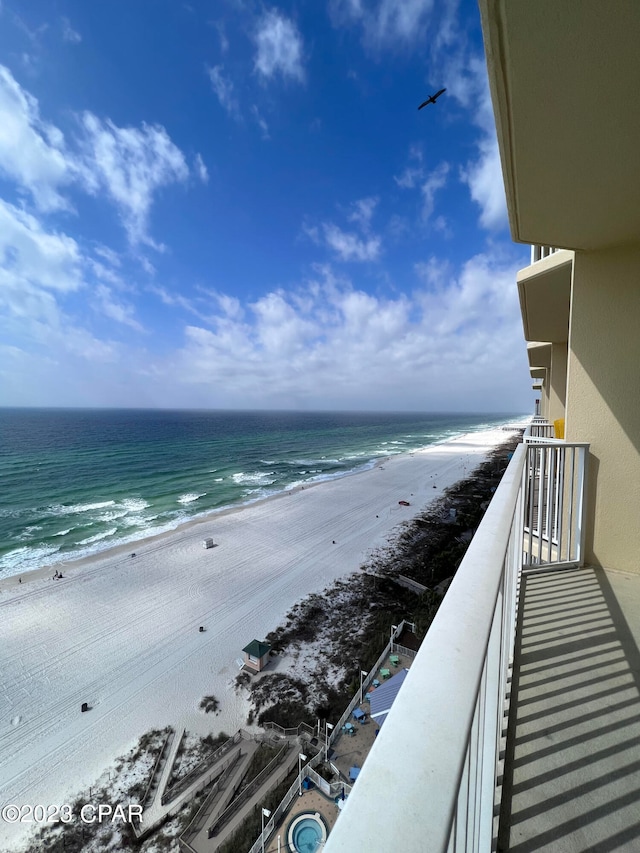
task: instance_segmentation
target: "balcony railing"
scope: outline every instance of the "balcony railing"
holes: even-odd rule
[[[529,428],[529,435],[536,438],[554,438],[554,425],[545,421],[543,422],[533,422]]]
[[[523,484],[524,498],[524,524],[523,567],[530,567],[538,565],[570,567],[582,565],[584,547],[584,517],[587,457],[589,445],[584,443],[570,443],[554,439],[530,436],[525,438],[527,457]]]
[[[557,566],[576,565],[582,558],[582,523],[587,447],[531,437],[517,449],[456,574],[338,820],[324,848],[329,853],[360,849],[372,851],[402,850],[408,853],[466,851],[490,852],[494,847],[497,831],[497,808],[500,798],[520,574],[523,568],[535,563],[539,568],[549,556]],[[568,553],[564,547],[568,537],[572,543]]]
[[[531,262],[532,264],[544,258],[545,258],[558,251],[558,249],[550,246],[538,245],[531,245]]]

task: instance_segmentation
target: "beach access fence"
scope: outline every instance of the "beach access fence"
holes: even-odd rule
[[[174,773],[179,772],[179,763],[181,760],[183,750],[187,735],[187,730],[183,728],[174,753],[172,765],[168,770],[168,776],[163,794],[170,789],[180,781],[179,779],[174,779]]]
[[[184,853],[197,853],[190,843],[200,833],[209,817],[214,802],[230,777],[241,754],[241,747],[237,746],[235,750],[229,755],[220,767],[221,773],[193,818],[179,838],[179,848]]]
[[[143,809],[147,804],[150,798],[151,793],[158,780],[158,771],[161,763],[164,759],[168,752],[175,736],[175,731],[171,727],[167,732],[153,768],[146,788],[140,804]]]
[[[224,743],[216,750],[205,758],[182,778],[164,792],[161,797],[161,804],[165,805],[170,802],[178,796],[192,784],[223,756],[237,744],[241,738],[241,733],[239,732]],[[209,780],[214,777],[209,777]]]
[[[264,728],[274,732],[282,738],[291,739],[296,739],[306,737],[310,740],[316,736],[316,732],[314,728],[303,722],[296,727],[285,728],[273,722],[265,722]]]
[[[241,753],[240,741],[244,740],[269,743],[273,745],[279,740],[273,735],[264,735],[259,733],[251,735],[243,730],[240,730],[207,760],[219,760],[221,755],[229,751],[229,744],[232,751],[222,765],[218,765],[213,769],[212,773],[205,776],[193,791],[194,796],[218,774],[220,774],[207,796],[189,824],[182,833],[179,839],[179,845],[183,853],[195,853],[191,843],[201,830],[211,814],[213,804],[220,791],[224,789],[229,778]],[[232,807],[236,808],[241,804],[237,798],[226,810],[230,812]]]
[[[343,790],[346,797],[351,791],[351,785],[340,781],[331,783],[326,780],[308,765],[303,769],[302,778],[309,777],[314,783],[324,794],[330,798],[335,798],[342,795]],[[339,771],[332,765],[334,771],[339,777]]]
[[[243,739],[269,743],[273,745],[279,743],[276,734],[264,734],[258,733],[252,735],[240,729],[235,735],[230,738],[211,754],[206,757],[187,774],[163,794],[161,798],[161,804],[166,805],[188,788],[200,777],[205,778],[206,771],[219,761],[222,757]],[[206,777],[207,781],[197,787],[197,791],[215,777],[216,773],[212,773]]]
[[[263,769],[241,792],[238,796],[234,798],[230,804],[207,831],[207,835],[209,839],[219,832],[224,825],[242,805],[249,800],[273,772],[284,760],[289,750],[288,744],[284,744],[280,749],[276,755]],[[287,765],[287,773],[291,767]],[[240,780],[239,786],[242,784],[242,780]]]
[[[261,833],[248,852],[249,853],[262,853],[263,845],[273,832],[279,821],[285,813],[293,799],[297,796],[299,788],[299,782],[297,779],[287,792],[281,802],[272,813],[268,822]]]
[[[224,784],[228,775],[227,771],[231,771],[241,753],[241,749],[237,746],[237,751],[229,755],[226,761],[217,764],[210,772],[204,774],[189,787],[183,787],[183,791],[187,790],[188,794],[181,799],[176,795],[171,801],[170,806],[152,822],[145,825],[132,823],[137,842],[142,841],[155,831],[166,821],[180,812],[186,802],[195,798],[200,791],[218,777],[207,797],[205,802],[209,800],[212,792],[217,793]],[[204,803],[194,818],[198,816],[204,808]]]
[[[415,659],[417,651],[398,644],[392,642],[390,652],[392,654],[396,653],[410,658]]]
[[[414,593],[420,595],[429,589],[428,587],[414,580],[403,575],[399,575],[393,579],[395,582]]]

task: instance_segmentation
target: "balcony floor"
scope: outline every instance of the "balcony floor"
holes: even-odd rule
[[[640,576],[591,568],[531,573],[522,578],[520,628],[516,649],[498,850],[512,853],[640,851]]]

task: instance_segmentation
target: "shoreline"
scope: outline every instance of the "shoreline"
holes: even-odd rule
[[[386,457],[365,471],[273,495],[256,502],[194,520],[135,545],[136,558],[129,557],[133,546],[122,546],[65,565],[61,581],[51,581],[51,567],[30,572],[30,582],[14,583],[0,597],[0,643],[5,651],[5,691],[0,722],[0,800],[8,802],[64,802],[90,786],[143,732],[169,724],[196,734],[232,732],[245,725],[250,702],[234,689],[242,647],[252,639],[266,637],[298,601],[357,571],[376,549],[387,544],[397,527],[421,513],[448,488],[466,477],[509,437],[498,428],[468,433],[422,450]],[[197,709],[201,696],[213,694],[221,700],[221,711],[212,719]],[[0,848],[9,834],[14,844],[22,843],[20,828],[0,826]],[[206,551],[201,543],[208,534],[219,546]],[[92,712],[80,714],[80,703],[87,701]]]
[[[7,590],[24,587],[40,580],[52,580],[52,573],[61,572],[77,573],[78,570],[91,569],[93,565],[119,557],[129,557],[133,551],[136,555],[142,549],[187,533],[198,526],[210,523],[214,520],[305,491],[337,481],[360,476],[396,459],[406,457],[471,436],[502,429],[506,424],[499,427],[458,434],[412,450],[386,456],[373,458],[358,468],[325,478],[281,490],[273,494],[236,504],[210,510],[180,523],[174,527],[157,533],[152,533],[98,550],[93,553],[45,564],[39,567],[0,578],[0,596]]]
[[[302,491],[309,490],[340,480],[340,481],[365,474],[385,464],[387,461],[421,452],[441,442],[437,442],[419,449],[386,457],[378,457],[360,468],[348,471],[332,477],[281,490],[276,493],[241,503],[211,510],[180,523],[175,527],[105,548],[90,554],[44,565],[40,567],[0,579],[0,594],[7,589],[26,586],[38,580],[51,579],[51,572],[72,572],[84,569],[90,570],[93,565],[100,562],[111,562],[114,558],[125,557],[131,558],[132,549],[136,555],[146,546],[161,544],[164,540],[169,545],[171,540],[185,534],[201,525],[209,524],[215,520],[273,502]]]

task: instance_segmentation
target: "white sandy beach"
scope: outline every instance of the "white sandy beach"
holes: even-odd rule
[[[64,579],[52,581],[53,569],[0,583],[0,804],[62,804],[88,788],[111,763],[150,728],[170,725],[201,733],[225,731],[232,733],[246,724],[246,704],[232,689],[242,648],[255,637],[261,640],[299,599],[358,569],[370,552],[385,543],[393,529],[475,468],[492,448],[510,437],[503,430],[493,430],[467,435],[415,453],[391,458],[369,471],[323,483],[201,521],[165,535],[62,568]],[[0,851],[18,849],[24,827],[0,824]],[[205,715],[196,708],[204,694],[214,694],[222,702],[220,715]],[[201,540],[211,535],[218,547],[205,551]],[[90,704],[90,713],[80,713],[82,701]],[[398,500],[408,500],[412,506],[400,507]]]

